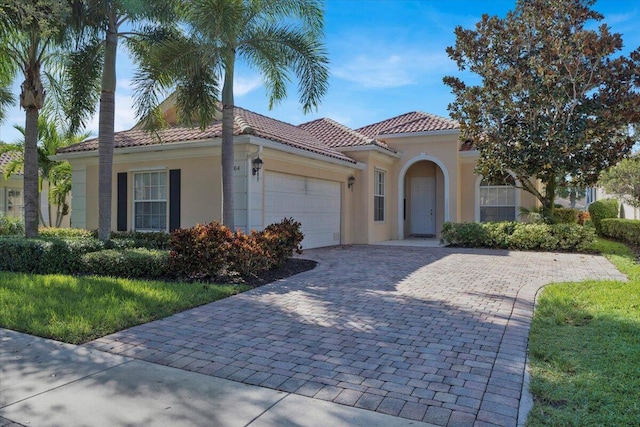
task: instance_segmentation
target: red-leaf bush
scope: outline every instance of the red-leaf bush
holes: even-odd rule
[[[252,233],[261,247],[275,266],[280,267],[295,253],[299,254],[303,252],[301,244],[304,236],[300,229],[301,224],[292,218],[285,218],[279,223],[275,223],[268,226],[262,231]]]
[[[180,278],[195,280],[212,279],[226,279],[240,277],[255,277],[262,271],[281,266],[295,253],[301,253],[301,242],[304,236],[300,231],[300,223],[290,219],[284,219],[282,222],[270,225],[260,232],[253,231],[250,235],[239,231],[232,231],[222,224],[215,222],[186,229],[178,229],[171,233],[169,266],[171,273]]]
[[[578,214],[578,224],[584,226],[584,225],[586,221],[591,219],[590,215],[588,211],[579,211]]]

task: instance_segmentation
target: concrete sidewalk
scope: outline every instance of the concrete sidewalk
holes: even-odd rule
[[[96,350],[62,343],[7,330],[0,328],[0,426],[168,426],[328,426],[428,426],[428,424],[279,391],[232,381],[111,354]]]

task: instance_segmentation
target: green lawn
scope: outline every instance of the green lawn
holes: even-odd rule
[[[133,326],[161,318],[186,309],[221,299],[248,289],[244,287],[228,285],[170,283],[150,281],[120,279],[105,277],[76,277],[65,275],[34,275],[0,272],[0,327],[76,344],[82,343]]]
[[[527,426],[623,426],[640,425],[640,265],[635,260],[634,254],[624,245],[600,239],[593,246],[610,259],[631,280],[626,283],[611,281],[587,281],[578,283],[556,284],[545,287],[538,300],[530,333],[531,390],[534,396],[534,405],[527,422]]]

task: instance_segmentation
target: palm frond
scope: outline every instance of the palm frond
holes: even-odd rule
[[[307,112],[317,107],[328,88],[328,59],[325,47],[314,35],[305,32],[299,28],[274,24],[253,28],[238,50],[247,61],[257,69],[263,71],[270,102],[270,106],[282,100],[286,94],[286,88],[281,87],[288,81],[288,73],[294,74],[298,79],[298,87],[299,99],[304,111]]]
[[[218,79],[211,65],[215,54],[215,49],[207,49],[196,41],[176,32],[168,32],[164,30],[131,40],[129,44],[139,66],[134,78],[136,114],[142,121],[147,130],[155,131],[167,126],[159,107],[161,97],[174,87],[177,93],[178,115],[181,122],[191,125],[197,122],[202,128],[214,119],[216,110],[218,95]]]
[[[65,78],[61,85],[61,90],[66,92],[66,101],[63,109],[68,118],[69,130],[74,133],[85,124],[95,112],[100,93],[103,56],[103,43],[97,39],[92,39],[78,49],[69,54],[65,66]]]

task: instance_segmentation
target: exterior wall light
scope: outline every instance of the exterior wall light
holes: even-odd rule
[[[352,189],[353,186],[356,180],[354,176],[349,176],[347,181],[348,189]]]
[[[254,176],[258,175],[257,176],[259,180],[259,171],[262,169],[264,161],[259,157],[258,157],[252,160],[252,175]]]

